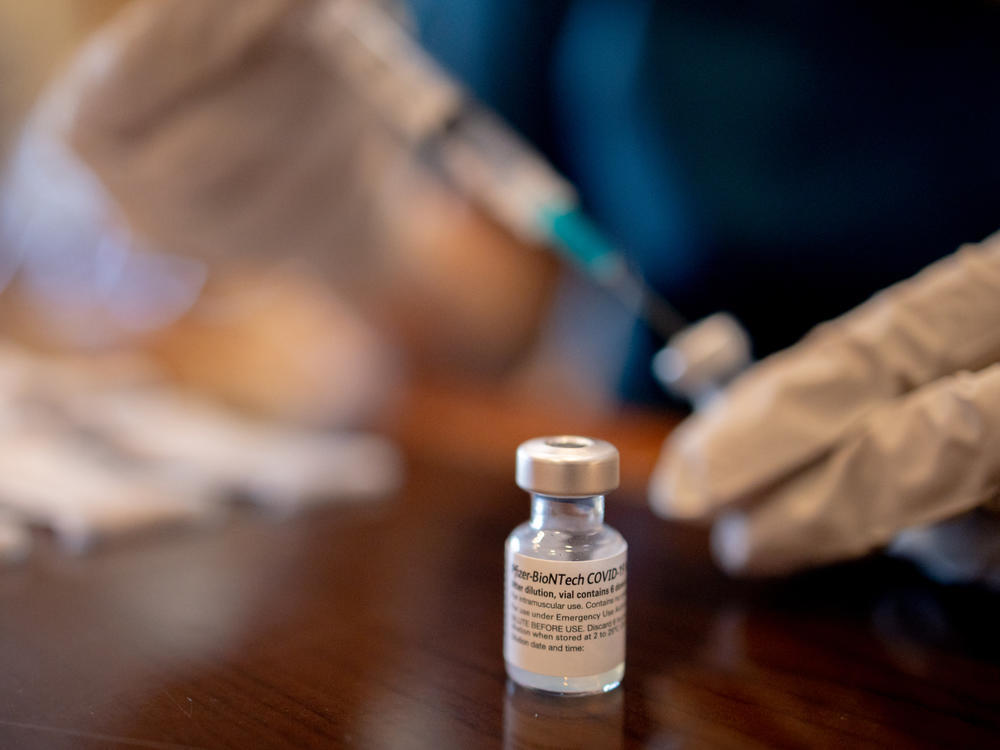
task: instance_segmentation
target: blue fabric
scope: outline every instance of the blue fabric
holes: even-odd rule
[[[1000,226],[1000,4],[968,0],[922,4],[900,2],[683,0],[411,0],[424,44],[477,94],[534,140],[576,183],[591,214],[629,253],[650,281],[691,319],[725,308],[747,323],[760,355],[788,345],[816,323],[844,311],[965,242],[980,239]],[[646,397],[655,391],[644,373],[654,341],[645,331],[636,331],[636,377],[629,380],[631,396]]]

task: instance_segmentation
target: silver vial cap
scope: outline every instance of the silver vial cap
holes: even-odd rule
[[[558,497],[579,497],[603,494],[619,486],[619,453],[613,445],[605,441],[581,436],[562,435],[534,438],[523,443],[518,447],[516,456],[516,483],[527,491]]]

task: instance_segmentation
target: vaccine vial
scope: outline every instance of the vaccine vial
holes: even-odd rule
[[[604,495],[619,485],[619,457],[617,449],[608,442],[585,437],[564,435],[531,439],[517,447],[516,483],[531,494],[531,519],[515,528],[506,541],[505,576],[504,655],[508,677],[526,688],[567,695],[583,695],[611,691],[621,683],[625,667],[626,571],[627,544],[619,532],[604,524]]]

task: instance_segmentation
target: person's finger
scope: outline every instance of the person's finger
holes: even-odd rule
[[[744,500],[751,494],[826,450],[859,416],[893,395],[873,389],[866,383],[867,365],[863,358],[852,354],[841,338],[833,338],[825,345],[815,340],[769,358],[748,373],[702,411],[690,417],[670,434],[651,480],[650,499],[654,510],[670,518],[689,519],[709,517],[721,507]]]
[[[80,116],[94,123],[95,129],[123,134],[140,132],[165,116],[194,90],[211,91],[214,81],[239,66],[272,36],[287,15],[309,0],[158,0],[146,0],[127,6],[95,39],[103,62],[94,72],[102,76],[102,83],[82,105]]]
[[[99,64],[65,98],[73,101],[67,137],[76,152],[103,183],[133,230],[158,246],[202,258],[232,256],[338,258],[340,272],[362,270],[372,261],[369,244],[375,209],[371,186],[378,167],[395,156],[373,117],[303,37],[302,15],[313,4],[303,0],[254,0],[246,9],[241,2],[204,3],[198,0],[140,4],[151,22],[111,25],[82,58],[101,58],[101,48],[123,49]],[[235,23],[220,8],[230,10]]]
[[[727,506],[745,500],[794,471],[828,453],[843,436],[881,404],[960,369],[979,369],[1000,358],[1000,233],[976,246],[969,246],[877,296],[844,317],[820,327],[799,344],[762,362],[736,381],[722,398],[681,426],[669,439],[650,487],[652,507],[665,516],[680,518],[708,517]]]
[[[941,379],[871,413],[863,423],[856,426],[825,460],[806,468],[777,487],[753,505],[723,514],[713,529],[713,550],[720,565],[731,573],[753,575],[778,574],[862,555],[889,542],[902,529],[934,523],[979,506],[1000,492],[1000,363],[975,374],[965,373]]]

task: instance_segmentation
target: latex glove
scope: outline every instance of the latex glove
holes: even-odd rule
[[[1000,360],[1000,233],[975,246],[966,246],[909,280],[895,285],[836,321],[818,327],[794,347],[766,359],[736,380],[719,400],[681,425],[669,438],[651,481],[650,496],[654,510],[669,518],[713,521],[713,551],[721,567],[735,574],[775,574],[858,556],[887,544],[903,529],[927,526],[978,507],[997,495],[1000,484]]]
[[[138,0],[96,35],[62,87],[68,112],[66,138],[112,199],[130,231],[155,247],[199,259],[308,258],[325,271],[324,278],[367,318],[402,342],[419,366],[503,371],[525,351],[546,304],[552,268],[548,257],[519,244],[423,171],[419,163],[344,75],[345,58],[336,53],[337,35],[324,26],[331,4],[320,0]]]
[[[373,205],[367,183],[377,172],[372,163],[388,158],[390,137],[362,101],[350,91],[305,33],[318,3],[313,0],[149,0],[135,3],[118,16],[89,44],[88,73],[74,94],[77,102],[68,134],[70,142],[118,203],[132,229],[158,246],[204,258],[239,255],[325,258],[332,254],[349,255],[351,262],[337,265],[341,274],[359,266],[368,256],[365,238]]]

